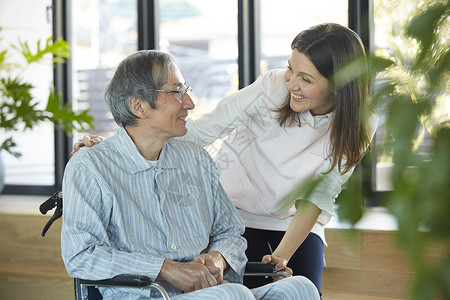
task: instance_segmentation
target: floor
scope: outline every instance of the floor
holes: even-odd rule
[[[329,292],[324,292],[322,299],[323,300],[401,300],[405,298],[380,297],[382,296],[359,295],[355,294],[348,294],[341,292],[333,292],[327,291]]]

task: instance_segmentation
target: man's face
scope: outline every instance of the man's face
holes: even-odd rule
[[[152,115],[148,119],[148,125],[151,126],[152,130],[166,140],[173,137],[183,136],[187,133],[186,124],[186,118],[188,115],[188,110],[192,110],[195,106],[191,98],[187,92],[179,100],[176,93],[162,92],[158,92],[156,103],[156,108],[148,113]],[[185,85],[185,81],[178,67],[173,63],[170,67],[168,79],[166,83],[160,89],[173,91],[182,89]]]

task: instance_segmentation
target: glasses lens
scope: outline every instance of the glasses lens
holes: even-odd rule
[[[181,100],[186,93],[187,92],[191,90],[191,87],[189,86],[183,86],[177,93],[177,95],[176,93],[178,99]]]

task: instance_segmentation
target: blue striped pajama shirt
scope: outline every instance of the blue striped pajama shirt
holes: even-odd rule
[[[230,265],[224,273],[224,278],[230,282],[241,282],[246,260],[245,254],[246,242],[242,235],[244,228],[243,222],[220,184],[215,163],[204,149],[189,142],[173,139],[167,141],[157,162],[148,161],[141,155],[124,128],[120,127],[115,135],[90,149],[82,149],[70,159],[65,169],[63,182],[64,208],[61,236],[62,256],[69,275],[73,277],[95,280],[109,278],[121,274],[138,274],[157,278],[165,258],[177,261],[191,261],[202,252],[219,251]],[[144,289],[100,288],[105,299],[149,299],[149,291]],[[207,293],[218,293],[226,297],[229,289],[231,299],[242,299],[231,294],[238,293],[240,288],[234,289],[232,284],[194,292],[197,298],[208,299]],[[181,291],[163,282],[164,286],[171,296],[189,297],[191,293],[180,295]],[[151,293],[151,298],[157,297],[157,293]]]

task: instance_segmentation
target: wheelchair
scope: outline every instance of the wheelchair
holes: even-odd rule
[[[144,288],[149,290],[157,290],[161,295],[162,299],[166,300],[170,300],[170,298],[164,287],[146,275],[122,274],[109,279],[99,280],[88,280],[86,279],[74,278],[74,292],[75,300],[101,300],[102,296],[97,287],[116,287],[139,288]],[[45,215],[49,211],[55,208],[54,214],[46,224],[43,229],[41,235],[43,238],[54,221],[62,217],[63,212],[62,191],[57,191],[47,200],[40,205],[39,209],[41,213]],[[291,276],[288,272],[278,271],[275,268],[275,264],[267,264],[260,262],[247,262],[245,269],[244,276],[253,276],[276,277],[286,278]]]

